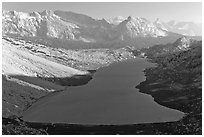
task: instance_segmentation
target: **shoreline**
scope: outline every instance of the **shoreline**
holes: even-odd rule
[[[6,126],[8,124],[15,127],[12,127],[16,129],[15,124],[12,125],[12,123],[17,123],[19,122],[19,126],[27,127],[26,121],[22,120],[23,115],[22,117],[23,112],[24,112],[35,103],[40,100],[48,96],[50,96],[59,92],[61,92],[68,88],[70,86],[78,86],[87,84],[90,80],[92,80],[94,74],[100,67],[95,70],[85,70],[90,73],[83,75],[76,75],[71,77],[61,78],[51,78],[35,77],[17,76],[10,76],[16,78],[23,81],[27,81],[27,80],[31,83],[37,79],[39,80],[39,82],[51,83],[52,87],[53,85],[60,86],[56,88],[60,90],[56,90],[49,92],[47,88],[45,91],[36,89],[30,89],[29,93],[25,92],[22,93],[21,92],[22,91],[25,91],[21,89],[20,92],[13,96],[18,99],[16,100],[24,102],[20,107],[24,109],[17,110],[10,108],[7,107],[12,107],[7,105],[2,106],[2,109],[6,109],[10,112],[10,109],[14,112],[10,113],[6,112],[2,115],[2,119],[7,119],[6,121],[13,121],[8,123],[4,122],[3,121],[2,125],[2,128],[6,130]],[[6,85],[5,84],[10,86],[11,83],[11,90],[15,90],[17,85],[17,91],[25,86],[21,85],[19,85],[16,83],[12,81],[7,80],[3,74],[2,76],[4,85],[2,90],[8,90]],[[115,63],[127,60],[133,58],[127,58],[129,59],[124,59],[115,61],[111,63],[107,64],[103,66],[102,67],[106,67],[112,64],[113,63]],[[2,131],[2,134],[13,134],[11,133],[5,133],[8,131]],[[35,95],[36,93],[40,93],[39,94],[37,98],[32,95]],[[8,95],[4,93],[5,99],[7,99]],[[27,90],[31,87],[25,87],[26,92]],[[14,134],[22,134],[21,132],[17,133],[17,130],[16,133],[12,133]],[[35,131],[35,129],[31,129],[36,132],[38,132],[39,131]],[[5,126],[3,123],[7,123]],[[67,83],[66,83],[68,80],[68,86]],[[19,99],[19,95],[21,96]],[[7,104],[7,100],[4,101],[6,101]],[[71,85],[70,83],[71,80]],[[15,129],[10,129],[13,130]]]
[[[66,86],[62,86],[60,82],[56,83],[55,80],[48,80],[41,78],[37,77],[33,78],[38,80],[50,83],[53,87],[53,85],[60,86],[56,88],[60,90],[56,90],[49,92],[47,88],[45,91],[31,88],[32,87],[26,87],[23,90],[24,86],[14,82],[6,79],[5,75],[2,75],[4,86],[3,84],[3,89],[4,93],[2,96],[4,95],[6,103],[9,102],[10,103],[7,96],[6,91],[8,91],[7,86],[11,86],[10,91],[18,89],[17,90],[16,92],[20,89],[21,92],[22,90],[29,91],[29,93],[25,92],[19,93],[17,93],[14,96],[16,100],[17,101],[24,102],[21,107],[21,109],[14,109],[10,106],[4,105],[6,104],[2,104],[2,109],[8,109],[8,112],[4,112],[4,114],[2,114],[2,134],[6,135],[7,134],[35,134],[33,135],[40,134],[47,134],[44,129],[38,129],[32,128],[26,124],[28,123],[22,119],[23,117],[23,113],[28,109],[35,103],[41,100],[46,97],[55,95],[59,92],[65,91],[70,85]],[[96,71],[97,70],[87,70],[89,73],[85,75],[81,75],[73,77],[63,79],[59,79],[63,81],[64,80],[70,80],[71,78],[72,84],[71,86],[78,86],[87,84],[91,79],[92,81],[92,77]],[[10,76],[16,78],[17,78],[21,80],[27,79],[30,77],[18,76]],[[39,94],[37,98],[36,99],[35,94],[37,93]],[[31,81],[29,80],[32,84],[32,79]],[[11,109],[11,114],[9,109]]]

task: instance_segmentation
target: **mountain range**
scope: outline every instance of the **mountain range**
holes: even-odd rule
[[[58,10],[54,11],[46,10],[42,12],[34,12],[30,13],[11,11],[2,11],[2,27],[3,35],[7,35],[11,37],[19,37],[23,39],[28,40],[39,43],[49,45],[52,47],[59,47],[68,49],[71,48],[120,48],[126,46],[131,46],[137,49],[137,48],[148,47],[155,44],[165,44],[174,41],[183,36],[177,32],[179,32],[177,28],[182,27],[182,23],[162,23],[158,20],[154,22],[152,22],[144,18],[134,17],[130,16],[126,19],[121,17],[114,18],[113,20],[109,19],[95,19],[86,15],[76,13],[68,11],[62,11]],[[195,28],[191,25],[187,25],[183,22],[183,28],[190,30]],[[196,32],[191,31],[193,35]],[[196,29],[199,31],[202,29]]]
[[[152,23],[157,27],[160,28],[160,29],[172,32],[180,34],[187,36],[202,36],[202,25],[201,23],[187,22],[181,21],[183,22],[178,22],[174,20],[173,20],[166,22],[163,21],[158,18]],[[110,24],[118,25],[119,24],[125,20],[125,18],[121,16],[116,16],[118,17],[111,18],[107,20]]]

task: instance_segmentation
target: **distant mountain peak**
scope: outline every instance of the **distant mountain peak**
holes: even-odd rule
[[[117,25],[123,21],[125,20],[125,18],[121,16],[117,16],[113,18],[106,19],[108,23],[109,22],[111,24]]]
[[[160,20],[162,19],[157,18],[153,23],[155,26],[165,31],[169,31],[168,30],[164,25],[163,21]]]
[[[178,22],[173,20],[166,23],[163,23],[168,30],[179,34],[190,36],[202,36],[202,27],[201,23],[200,25],[196,23],[192,22]]]
[[[134,18],[132,16],[128,16],[127,21],[130,21]]]
[[[45,11],[41,12],[41,15],[44,16],[52,16],[54,13],[54,11],[50,10],[43,10]]]
[[[140,17],[136,17],[136,18],[132,16],[127,16],[129,17],[125,20],[130,21],[135,21],[133,22],[138,21],[140,22],[145,21],[149,21],[147,19]]]
[[[122,16],[117,16],[114,18],[120,19],[124,19],[124,17]]]
[[[166,31],[165,31],[161,29],[156,27],[153,23],[148,20],[144,18],[139,17],[135,18],[131,16],[127,16],[129,17],[118,25],[119,28],[125,30],[126,27],[127,32],[127,34],[128,32],[131,37],[136,37],[140,36],[144,37],[148,36],[153,37],[168,36],[167,35]]]
[[[146,40],[146,38],[152,39],[164,37],[169,36],[180,36],[170,32],[162,26],[163,22],[158,19],[154,22],[149,21],[146,18],[129,16],[126,18],[119,16],[114,18],[110,20],[106,19],[95,19],[89,16],[72,12],[66,11],[59,11],[45,10],[40,12],[31,12],[31,13],[12,11],[2,11],[2,29],[3,35],[17,36],[21,36],[33,39],[38,39],[47,43],[58,44],[59,43],[55,41],[61,41],[61,44],[67,43],[76,43],[76,46],[79,42],[82,45],[90,43],[91,46],[96,43],[100,43],[102,45],[108,45],[105,43],[121,43],[121,45],[128,43],[133,44],[137,43],[138,40]],[[184,26],[183,28],[191,28],[190,24],[186,26],[182,22],[180,27]],[[191,30],[193,34],[194,31]],[[72,45],[68,44],[66,45]]]
[[[155,18],[157,19],[153,22],[156,24],[158,24],[163,25],[163,21],[159,18]]]

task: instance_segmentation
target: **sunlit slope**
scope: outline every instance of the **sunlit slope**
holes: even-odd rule
[[[11,44],[11,43],[3,39],[2,40],[2,54],[3,52],[2,59],[2,68],[3,74],[14,75],[19,75],[34,76],[53,77],[69,77],[73,75],[82,75],[87,73],[86,71],[82,71],[54,62],[42,57],[32,54],[33,53],[26,50],[20,45]]]

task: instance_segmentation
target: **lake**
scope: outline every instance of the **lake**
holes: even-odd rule
[[[143,70],[149,67],[155,66],[155,64],[149,62],[145,59],[137,58],[120,62],[114,63],[106,67],[98,69],[94,75],[92,80],[88,84],[80,86],[71,87],[67,87],[67,90],[61,92],[55,93],[40,100],[35,103],[23,114],[23,118],[25,121],[36,122],[62,123],[83,124],[108,124],[106,125],[115,124],[127,124],[148,123],[163,122],[172,121],[176,121],[183,117],[184,113],[177,110],[171,109],[160,105],[155,102],[153,98],[149,95],[141,93],[139,91],[135,86],[146,79]]]

